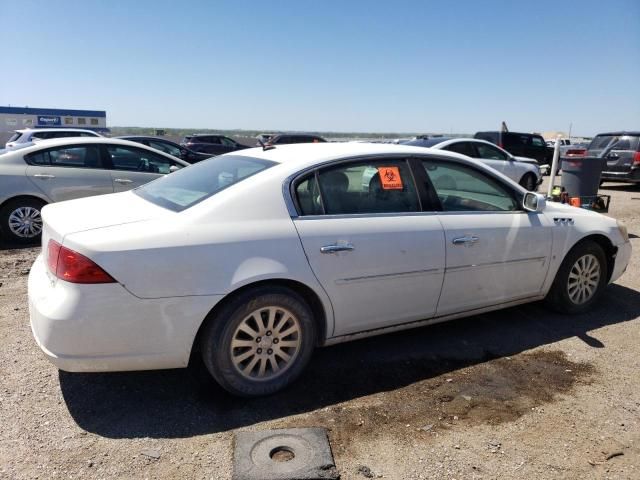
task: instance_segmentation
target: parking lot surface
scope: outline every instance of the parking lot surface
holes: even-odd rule
[[[588,314],[569,317],[550,312],[540,304],[531,304],[424,328],[359,341],[318,350],[302,378],[289,390],[263,399],[234,399],[210,382],[197,362],[186,370],[105,374],[71,374],[58,371],[43,358],[30,333],[27,302],[27,273],[40,248],[0,248],[0,478],[158,478],[231,479],[233,437],[235,431],[304,427],[327,427],[337,467],[343,479],[383,478],[398,479],[445,478],[457,479],[586,478],[634,479],[640,477],[640,187],[606,183],[600,192],[612,195],[610,214],[626,222],[635,251],[627,272],[618,282],[608,288],[600,305]]]

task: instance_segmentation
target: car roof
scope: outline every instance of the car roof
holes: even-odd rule
[[[615,131],[617,132],[601,133],[600,133],[595,136],[640,136],[640,131]]]
[[[260,147],[235,151],[225,155],[241,156],[266,160],[285,165],[293,170],[299,170],[316,166],[336,159],[365,156],[382,156],[387,155],[396,157],[404,155],[408,156],[423,155],[431,150],[423,147],[392,144],[349,142],[338,142],[316,143],[281,145],[272,148],[264,149]],[[437,155],[465,161],[463,162],[477,164],[477,162],[457,153],[437,150]],[[430,151],[435,154],[435,149]]]
[[[15,132],[25,133],[30,132],[46,132],[65,131],[80,132],[97,133],[94,131],[89,129],[69,128],[29,128],[25,129],[15,130]]]
[[[39,140],[37,143],[34,143],[28,147],[17,150],[12,150],[8,151],[3,155],[10,155],[18,152],[20,156],[42,149],[60,146],[70,145],[93,144],[105,144],[129,146],[144,149],[167,156],[185,166],[191,165],[189,163],[165,153],[136,142],[122,139],[103,137],[67,137],[63,138]]]

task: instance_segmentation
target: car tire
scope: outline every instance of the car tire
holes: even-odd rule
[[[0,229],[5,239],[11,243],[26,245],[38,243],[41,237],[42,227],[41,209],[46,203],[38,199],[25,197],[12,200],[4,204],[0,210]]]
[[[522,187],[529,191],[535,191],[536,189],[536,178],[534,174],[530,173],[526,173],[521,179],[519,183]]]
[[[573,247],[566,256],[559,269],[545,301],[551,308],[561,313],[578,314],[589,310],[600,298],[607,283],[607,261],[602,247],[594,241],[586,240]]]
[[[285,388],[298,378],[310,360],[316,341],[316,327],[312,311],[302,297],[288,288],[273,286],[247,290],[234,297],[207,321],[201,340],[202,358],[209,372],[224,389],[235,395],[249,397],[269,395]]]

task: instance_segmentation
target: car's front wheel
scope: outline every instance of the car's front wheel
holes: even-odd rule
[[[299,376],[310,359],[316,340],[316,330],[313,315],[307,303],[295,292],[285,287],[261,287],[243,292],[229,301],[214,317],[209,319],[202,336],[202,354],[205,365],[217,382],[230,393],[242,396],[258,396],[271,394],[288,386]]]
[[[596,303],[602,294],[607,282],[607,261],[602,247],[589,239],[578,244],[567,254],[558,271],[551,288],[546,298],[546,302],[554,309],[563,313],[575,314],[587,311]]]
[[[8,241],[12,243],[23,244],[29,244],[38,242],[40,238],[42,230],[42,225],[41,210],[45,203],[39,200],[32,198],[19,198],[7,202],[0,210],[0,230]]]
[[[535,175],[531,173],[527,173],[521,178],[520,182],[519,182],[522,187],[529,191],[534,191],[536,188],[536,179]]]

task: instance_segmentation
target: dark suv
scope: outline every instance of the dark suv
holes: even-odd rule
[[[477,132],[474,136],[474,138],[488,141],[497,145],[515,156],[527,157],[536,159],[540,165],[550,165],[553,157],[553,149],[547,147],[545,140],[541,135],[527,133],[492,131],[487,131],[483,132]]]
[[[640,131],[628,132],[620,131],[618,132],[604,133],[596,135],[587,148],[587,157],[602,157],[606,158],[606,165],[601,175],[601,181],[615,181],[636,183],[640,183]]]
[[[184,137],[181,145],[196,152],[207,153],[213,155],[217,155],[248,148],[246,145],[243,145],[228,137],[223,135],[203,134],[193,134]]]
[[[290,133],[283,133],[281,134],[275,134],[270,137],[266,145],[298,144],[296,143],[323,143],[327,141],[319,136],[310,134]],[[259,141],[257,146],[260,146]]]

